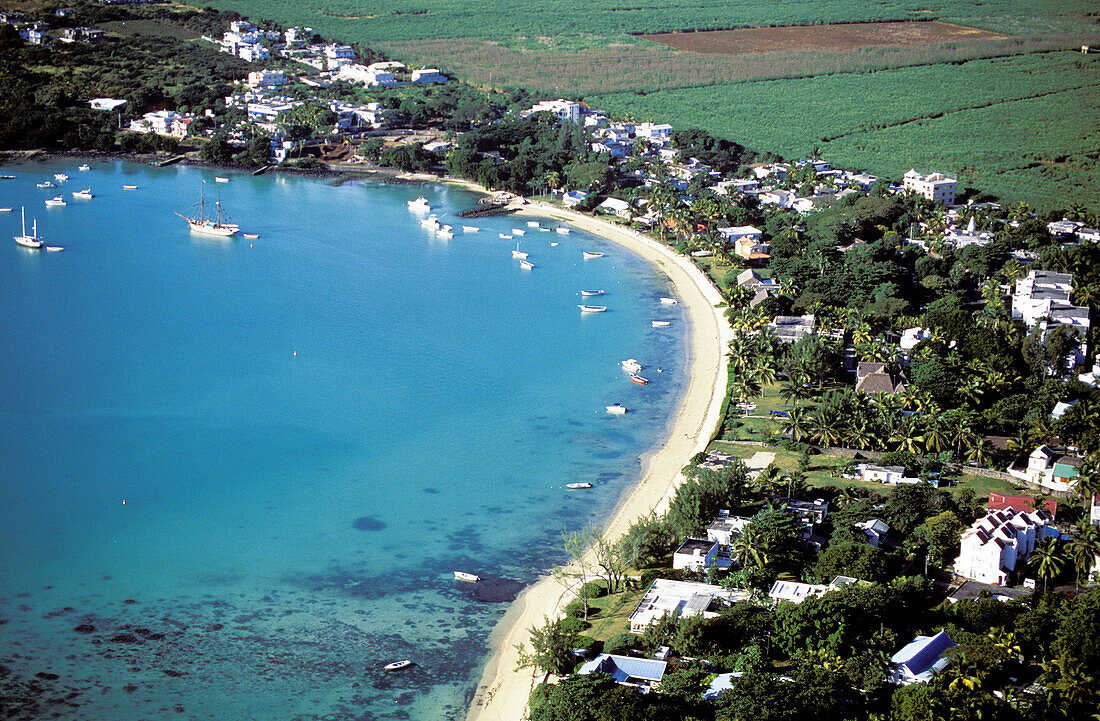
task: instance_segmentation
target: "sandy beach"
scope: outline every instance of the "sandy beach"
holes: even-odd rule
[[[621,536],[635,519],[653,510],[663,511],[682,478],[680,471],[694,454],[705,449],[717,425],[726,388],[727,366],[725,349],[733,333],[717,306],[722,297],[703,273],[688,259],[656,241],[641,234],[583,214],[544,204],[521,205],[517,215],[557,220],[620,244],[646,259],[671,280],[677,298],[691,317],[689,385],[667,441],[645,459],[642,478],[619,504],[603,531],[610,540]],[[485,668],[467,716],[467,721],[518,721],[526,717],[528,694],[543,677],[528,670],[517,672],[517,644],[527,644],[530,627],[543,624],[545,616],[554,617],[562,604],[569,601],[561,584],[546,576],[523,592],[496,626],[490,641],[493,653]]]

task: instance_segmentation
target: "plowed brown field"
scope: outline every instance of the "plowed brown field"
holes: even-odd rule
[[[717,31],[676,32],[640,35],[645,39],[664,44],[678,50],[703,54],[740,55],[769,52],[830,51],[879,46],[901,47],[921,44],[984,39],[1002,39],[1006,36],[974,28],[938,22],[900,22],[833,24],[752,28]]]

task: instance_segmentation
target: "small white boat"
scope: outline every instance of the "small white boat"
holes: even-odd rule
[[[547,228],[540,227],[537,229],[541,232],[550,232],[551,229]]]
[[[137,190],[139,186],[135,185],[124,185],[121,187],[125,190]]]
[[[453,238],[454,234],[452,226],[448,225],[444,225],[436,230],[436,237],[446,240]]]
[[[525,270],[531,270],[535,268],[535,265],[528,260],[522,259],[520,262],[520,267]]]
[[[474,233],[479,232],[480,228],[475,226],[471,226],[463,225],[462,229],[464,233]]]
[[[4,213],[13,212],[13,208],[7,207],[0,207],[0,213]]]
[[[635,373],[630,375],[630,380],[635,383],[639,385],[645,385],[649,383],[649,380]]]
[[[567,489],[591,489],[593,486],[593,484],[588,482],[575,482],[566,484]]]
[[[441,226],[436,215],[432,214],[425,218],[420,220],[420,224],[424,227],[433,229]]]
[[[227,183],[229,182],[229,178],[216,176],[214,180],[218,183]]]
[[[430,212],[431,206],[422,195],[414,200],[407,201],[407,206],[410,211],[415,212]]]
[[[60,246],[45,246],[45,250],[48,252],[59,252],[64,250],[64,247]]]
[[[80,164],[82,165],[78,166],[78,171],[83,172],[88,171],[90,170],[90,166],[86,164]]]
[[[53,207],[66,206],[67,204],[61,195],[58,195],[51,199],[44,200],[46,206]]]
[[[605,254],[598,252],[582,251],[583,259],[593,259],[605,257]]]
[[[70,177],[64,173],[57,173],[53,176],[55,180],[62,182],[67,181]]]
[[[527,227],[534,228],[539,228],[540,226],[539,222],[537,221],[529,221],[526,223]]]
[[[456,580],[471,582],[481,582],[481,577],[475,574],[456,570],[453,572]]]
[[[8,180],[15,179],[16,176],[12,175],[0,175],[0,180]]]
[[[653,320],[651,323],[653,327],[657,328],[666,327],[670,327],[670,321],[664,320]]]
[[[566,235],[570,233],[570,229],[568,228],[562,227],[558,227],[555,229],[557,233],[561,234]]]
[[[526,230],[514,228],[511,231],[512,235],[517,236],[521,236],[525,235]]]
[[[560,244],[556,242],[551,242],[550,245],[552,247],[556,247]]]
[[[259,237],[259,234],[255,233],[242,233],[242,237],[249,239],[255,239]]]
[[[580,291],[580,295],[583,297],[601,296],[605,294],[605,290],[599,289],[601,290],[584,290]]]
[[[606,412],[610,414],[617,415],[623,415],[627,413],[628,409],[620,404],[618,403],[606,406]]]
[[[581,310],[582,313],[599,313],[606,312],[607,308],[606,306],[600,306],[580,304],[578,306]]]
[[[663,304],[672,305],[678,304],[678,300],[674,298],[666,297],[661,297],[659,301]]]
[[[57,188],[56,184],[49,180],[45,180],[47,181],[35,184],[37,188]]]
[[[413,661],[405,659],[407,660],[395,661],[384,666],[385,671],[389,672],[401,670],[410,667]]]
[[[633,374],[639,373],[644,367],[635,359],[631,358],[620,362],[623,369]]]
[[[504,239],[511,239],[514,237],[510,234],[498,233],[499,238]]]
[[[519,243],[517,242],[516,248],[513,250],[511,252],[512,257],[516,259],[527,259],[530,255],[526,252],[519,250]]]
[[[72,197],[76,199],[91,199],[95,197],[89,188],[81,190],[72,192]]]

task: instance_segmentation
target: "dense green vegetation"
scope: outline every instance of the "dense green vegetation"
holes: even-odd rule
[[[847,74],[661,91],[647,94],[623,93],[594,96],[589,101],[611,113],[667,122],[677,126],[697,125],[750,146],[789,157],[803,157],[816,147],[838,167],[864,167],[897,178],[910,168],[935,169],[958,176],[961,183],[1013,200],[1021,200],[1045,207],[1081,202],[1093,206],[1100,204],[1100,141],[1093,118],[1077,109],[1093,104],[1100,90],[1100,57],[1063,52],[858,74]],[[859,98],[874,98],[874,102],[853,102]]]

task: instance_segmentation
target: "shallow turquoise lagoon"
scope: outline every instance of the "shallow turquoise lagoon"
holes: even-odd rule
[[[0,707],[16,718],[110,719],[461,719],[486,659],[488,634],[518,589],[562,557],[560,534],[603,519],[638,475],[645,452],[662,441],[685,387],[687,317],[658,299],[671,293],[666,280],[640,258],[586,233],[539,232],[515,217],[479,219],[480,233],[464,235],[455,212],[475,205],[476,195],[448,188],[231,174],[229,184],[214,183],[214,170],[97,161],[81,173],[74,160],[0,166],[0,207],[14,207],[0,218],[0,596]],[[192,235],[176,215],[197,201],[204,178],[208,200],[219,194],[233,220],[260,238],[221,240]],[[449,242],[434,238],[405,205],[421,194],[457,233]],[[66,251],[45,254],[16,246],[22,205],[45,239]],[[579,290],[605,288],[606,314],[581,315]],[[527,272],[510,256],[516,242],[497,237],[515,227],[528,231],[519,241],[536,267]],[[650,386],[634,386],[618,364],[630,356],[646,364]],[[474,586],[453,581],[453,569],[479,572],[488,582]],[[406,657],[417,664],[401,674],[384,674],[382,665]],[[71,175],[56,191],[34,186],[58,171]],[[566,492],[563,485],[580,479],[597,484],[590,492]],[[625,418],[603,412],[614,401],[632,408]],[[69,205],[47,209],[42,202],[60,191]],[[97,197],[73,201],[71,193],[88,186]],[[581,249],[605,252],[606,258],[582,261]],[[652,329],[655,317],[674,321],[670,328]]]

